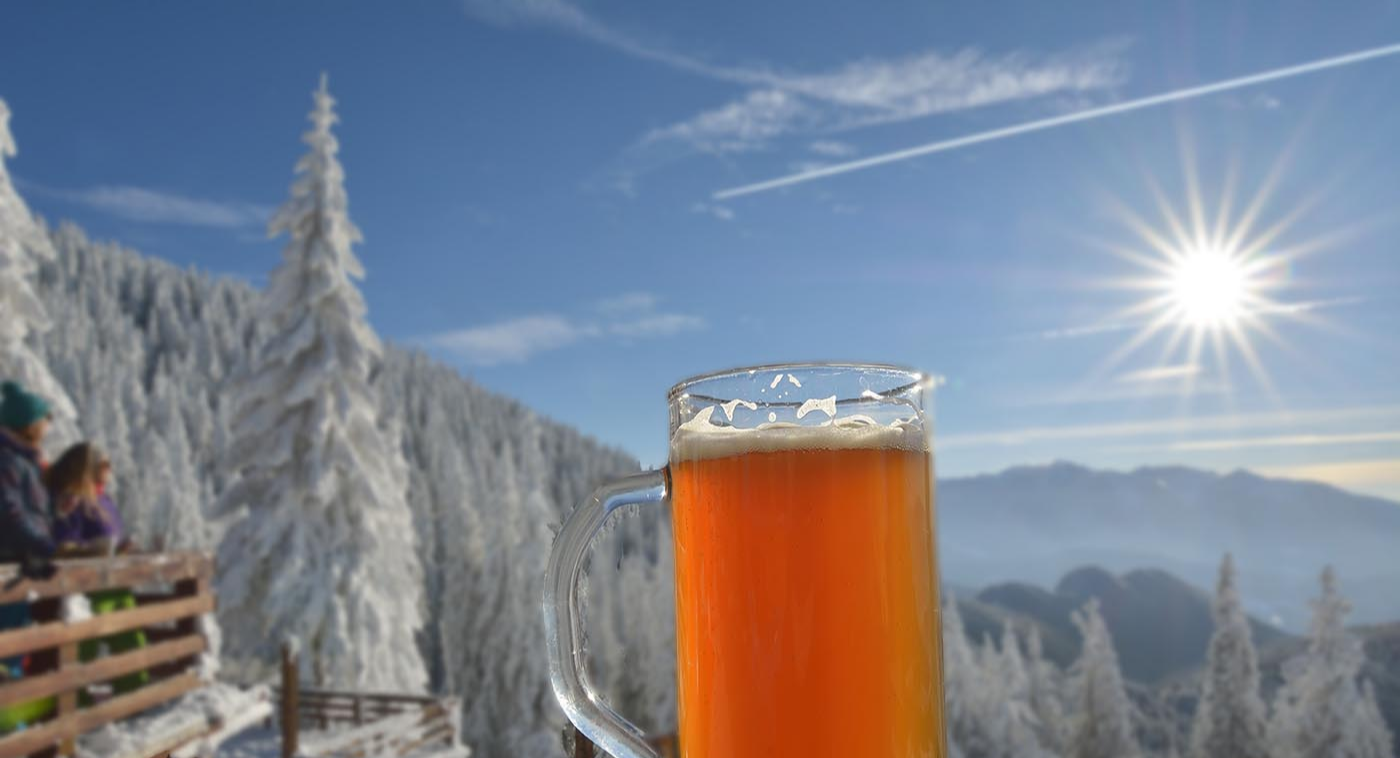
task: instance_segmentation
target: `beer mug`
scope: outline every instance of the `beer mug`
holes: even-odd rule
[[[940,607],[935,548],[932,455],[923,402],[934,385],[921,373],[884,365],[804,364],[764,366],[710,374],[683,381],[670,390],[670,464],[601,487],[573,512],[555,541],[545,579],[544,610],[551,682],[561,706],[579,731],[616,758],[657,758],[638,729],[608,707],[587,684],[577,582],[591,539],[611,513],[624,505],[670,502],[674,546],[680,747],[684,758],[771,758],[829,756],[856,758],[941,758],[946,755],[941,666]]]

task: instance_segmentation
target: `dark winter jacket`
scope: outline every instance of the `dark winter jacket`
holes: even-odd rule
[[[52,522],[47,491],[42,482],[39,463],[39,452],[0,432],[0,562],[16,562],[26,559],[48,559],[55,553]]]

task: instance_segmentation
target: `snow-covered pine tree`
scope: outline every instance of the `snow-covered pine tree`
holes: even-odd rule
[[[49,400],[56,422],[50,436],[49,447],[52,452],[76,438],[74,423],[76,411],[65,389],[60,385],[36,350],[26,341],[31,335],[45,332],[52,326],[47,310],[34,289],[34,279],[39,263],[53,260],[55,254],[47,233],[28,208],[13,186],[5,161],[17,153],[16,143],[9,128],[10,111],[4,100],[0,98],[0,379],[15,380]]]
[[[1307,651],[1283,665],[1284,684],[1276,694],[1269,732],[1272,755],[1279,758],[1372,758],[1379,743],[1357,676],[1365,659],[1360,642],[1344,629],[1344,620],[1351,606],[1340,594],[1334,570],[1329,565],[1321,575],[1322,595],[1312,603],[1314,610]]]
[[[1356,755],[1366,758],[1394,758],[1394,738],[1387,725],[1378,703],[1372,683],[1368,680],[1364,682],[1362,690],[1362,706],[1357,718],[1355,733],[1357,748]]]
[[[423,582],[406,495],[406,468],[398,442],[383,436],[369,376],[382,348],[365,319],[366,306],[352,280],[364,275],[351,246],[361,238],[348,216],[343,172],[332,127],[338,119],[323,75],[304,141],[311,148],[298,164],[291,197],[270,222],[270,233],[288,232],[291,239],[263,297],[261,317],[271,334],[236,385],[239,399],[228,458],[236,477],[222,495],[218,510],[239,515],[220,543],[220,596],[226,655],[242,663],[271,662],[282,639],[298,639],[306,680],[323,686],[410,691],[423,689],[428,678],[414,637],[419,629]]]
[[[458,693],[477,710],[463,731],[481,757],[549,758],[555,751],[529,748],[561,722],[534,654],[542,621],[535,604],[538,589],[514,590],[544,553],[549,528],[600,482],[638,469],[636,461],[567,427],[543,420],[520,403],[490,392],[420,352],[387,346],[371,384],[381,417],[402,419],[399,442],[418,483],[413,507],[419,535],[442,533],[443,539],[421,541],[424,570],[436,595],[427,612],[439,639],[423,638],[422,654],[435,662],[435,691]],[[238,379],[233,369],[247,365],[273,330],[258,313],[259,293],[245,282],[184,269],[113,244],[90,240],[70,222],[49,233],[59,257],[42,265],[34,286],[42,302],[60,304],[49,310],[55,327],[32,344],[75,401],[86,437],[104,446],[114,460],[115,497],[129,529],[147,546],[164,533],[169,510],[161,500],[162,482],[176,478],[185,446],[207,504],[227,487],[224,467]],[[627,546],[642,545],[652,559],[663,510],[646,509],[621,524]],[[527,539],[507,540],[515,514],[528,510],[538,530]],[[671,583],[670,571],[657,566],[647,598],[665,598]],[[187,443],[167,442],[159,429],[178,418],[184,421]],[[516,470],[511,491],[500,489],[503,454],[507,447]],[[593,649],[612,657],[621,648],[599,637]],[[587,614],[591,620],[608,614],[611,596]],[[223,522],[207,523],[211,544],[218,544]],[[506,695],[500,708],[488,707],[498,685]],[[655,682],[670,676],[659,658]],[[616,604],[634,612],[637,605],[619,597]],[[610,575],[598,581],[614,588],[620,579]],[[594,568],[613,569],[612,561],[599,561]],[[231,675],[240,676],[239,668],[229,660]],[[529,703],[528,710],[504,703]]]
[[[661,530],[651,537],[655,545],[639,545],[621,560],[614,585],[607,587],[607,592],[593,595],[590,599],[606,597],[613,601],[610,615],[596,622],[604,628],[602,651],[608,654],[594,673],[605,682],[612,706],[649,734],[675,733],[676,729],[677,690],[675,649],[674,572],[669,530]],[[606,573],[606,562],[594,559],[593,573]],[[652,551],[659,557],[654,562],[647,557]],[[600,577],[594,584],[613,583]]]
[[[990,730],[984,706],[988,699],[986,693],[988,678],[981,669],[976,653],[967,638],[965,629],[955,597],[948,593],[942,616],[943,655],[946,719],[948,736],[966,758],[980,758],[994,754],[995,739]]]
[[[1236,758],[1269,758],[1266,709],[1260,693],[1260,675],[1248,619],[1244,612],[1235,583],[1235,572],[1232,557],[1227,553],[1222,560],[1213,608],[1215,630],[1209,644],[1207,662],[1202,678],[1202,689],[1191,733],[1189,758],[1216,758],[1221,755]]]
[[[1074,614],[1073,620],[1083,639],[1081,655],[1072,668],[1074,713],[1066,753],[1071,758],[1133,758],[1140,754],[1131,723],[1131,704],[1126,693],[1111,636],[1099,610],[1098,600],[1094,598]]]
[[[1049,755],[1036,735],[1036,717],[1031,707],[1028,675],[1013,623],[1008,621],[1003,624],[1000,650],[992,659],[993,665],[984,668],[990,677],[986,685],[990,696],[986,708],[991,719],[994,742],[993,758],[1032,758]]]
[[[1032,625],[1027,640],[1027,656],[1025,662],[1027,681],[1027,694],[1031,710],[1035,718],[1035,729],[1040,744],[1049,751],[1059,753],[1064,750],[1066,741],[1065,718],[1060,672],[1053,663],[1044,658],[1041,638],[1038,626]]]

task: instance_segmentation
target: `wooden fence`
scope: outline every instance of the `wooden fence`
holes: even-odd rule
[[[0,757],[74,755],[77,737],[112,722],[125,719],[186,694],[201,684],[194,667],[207,642],[197,628],[196,617],[214,611],[215,598],[208,585],[214,569],[210,557],[196,553],[167,553],[57,562],[57,572],[46,581],[23,579],[15,566],[0,566],[0,605],[28,603],[34,624],[24,628],[0,632],[0,659],[27,655],[31,663],[26,677],[0,684],[0,708],[53,699],[52,712],[23,730],[0,736]],[[65,597],[115,588],[139,591],[137,607],[65,622],[61,616]],[[149,644],[137,649],[84,662],[79,659],[80,643],[134,630],[145,630]],[[149,684],[80,709],[79,693],[91,686],[141,671],[149,672]]]
[[[282,682],[278,690],[283,758],[338,755],[360,756],[404,755],[432,744],[448,748],[457,745],[456,712],[461,706],[457,699],[419,695],[301,688],[299,682],[299,668],[296,654],[284,646],[282,653]],[[319,730],[322,734],[313,739],[302,740],[302,728]]]
[[[679,758],[680,754],[678,736],[674,734],[650,737],[646,740],[650,747],[662,758]],[[573,754],[568,758],[606,758],[606,754],[601,751],[585,736],[570,725],[573,741]]]

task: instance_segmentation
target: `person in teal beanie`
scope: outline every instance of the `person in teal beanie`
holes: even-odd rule
[[[0,562],[23,562],[31,558],[48,559],[55,553],[49,499],[41,477],[40,447],[49,425],[50,407],[44,399],[26,390],[16,382],[4,382],[0,387]]]
[[[0,387],[0,563],[17,562],[21,564],[21,577],[44,578],[53,574],[51,559],[56,551],[49,497],[41,476],[40,447],[49,425],[50,408],[46,401],[14,382],[4,382]],[[53,708],[52,697],[0,708],[0,734],[14,730],[41,717]],[[21,602],[0,606],[0,630],[27,626],[30,620],[29,603]],[[0,660],[0,682],[24,676],[23,659],[18,657]]]

